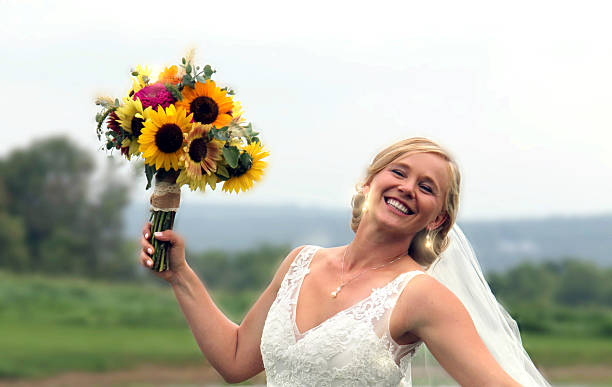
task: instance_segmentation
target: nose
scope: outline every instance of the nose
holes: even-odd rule
[[[414,182],[410,180],[406,180],[399,185],[398,190],[402,193],[406,195],[409,199],[414,199],[415,197],[415,182]]]

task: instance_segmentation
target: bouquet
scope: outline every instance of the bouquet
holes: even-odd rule
[[[132,86],[123,100],[100,97],[95,101],[102,109],[96,116],[98,138],[104,141],[106,150],[117,150],[129,160],[142,157],[145,163],[144,170],[147,180],[146,190],[150,188],[154,179],[154,188],[150,201],[152,233],[173,228],[176,212],[179,208],[181,186],[186,185],[192,190],[204,191],[208,185],[213,190],[222,183],[222,190],[231,193],[249,190],[261,177],[267,162],[261,160],[268,156],[251,124],[245,122],[241,105],[234,97],[234,91],[227,87],[220,87],[211,79],[215,72],[210,65],[196,66],[192,63],[192,55],[182,58],[181,64],[167,67],[156,77],[151,77],[151,68],[139,66],[131,70]],[[169,269],[168,251],[169,243],[156,240],[152,234],[152,243],[155,249],[153,257],[153,269],[160,272]]]

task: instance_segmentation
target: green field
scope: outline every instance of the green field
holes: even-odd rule
[[[140,364],[162,364],[173,366],[203,363],[203,359],[168,286],[148,283],[127,285],[62,278],[48,278],[30,275],[21,276],[0,272],[0,379],[43,377],[67,371],[106,371],[136,366]],[[537,365],[546,368],[577,366],[604,366],[612,364],[612,337],[561,337],[537,335],[524,335],[524,345]],[[257,294],[251,292],[242,294],[213,293],[213,297],[234,321],[238,321]]]

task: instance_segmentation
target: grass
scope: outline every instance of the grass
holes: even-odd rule
[[[192,364],[204,361],[189,330],[185,329],[118,327],[110,327],[106,329],[99,329],[86,326],[64,326],[41,324],[34,322],[10,323],[2,322],[0,326],[0,331],[5,332],[0,337],[0,346],[3,354],[0,361],[0,378],[42,377],[69,370],[90,371],[105,371],[131,367],[139,364],[150,363],[171,365]]]
[[[17,275],[0,272],[0,379],[38,378],[68,371],[107,371],[132,367],[143,364],[159,364],[173,366],[200,364],[205,361],[191,334],[169,287],[150,284],[116,284],[72,278],[48,278],[37,275]],[[566,367],[578,365],[601,366],[612,364],[612,337],[562,336],[523,334],[524,345],[536,364],[545,368]],[[257,296],[255,292],[234,293],[218,292],[212,296],[233,321],[239,321]]]
[[[549,367],[554,367],[578,365],[608,365],[612,364],[612,337],[567,336],[562,337],[541,335],[522,334],[524,347],[538,366]]]

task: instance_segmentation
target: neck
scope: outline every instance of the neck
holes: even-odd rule
[[[365,217],[361,222],[355,236],[348,249],[345,259],[345,271],[352,271],[364,269],[368,267],[372,267],[386,263],[403,254],[407,255],[414,234],[406,236],[389,233],[389,231],[374,227]]]

